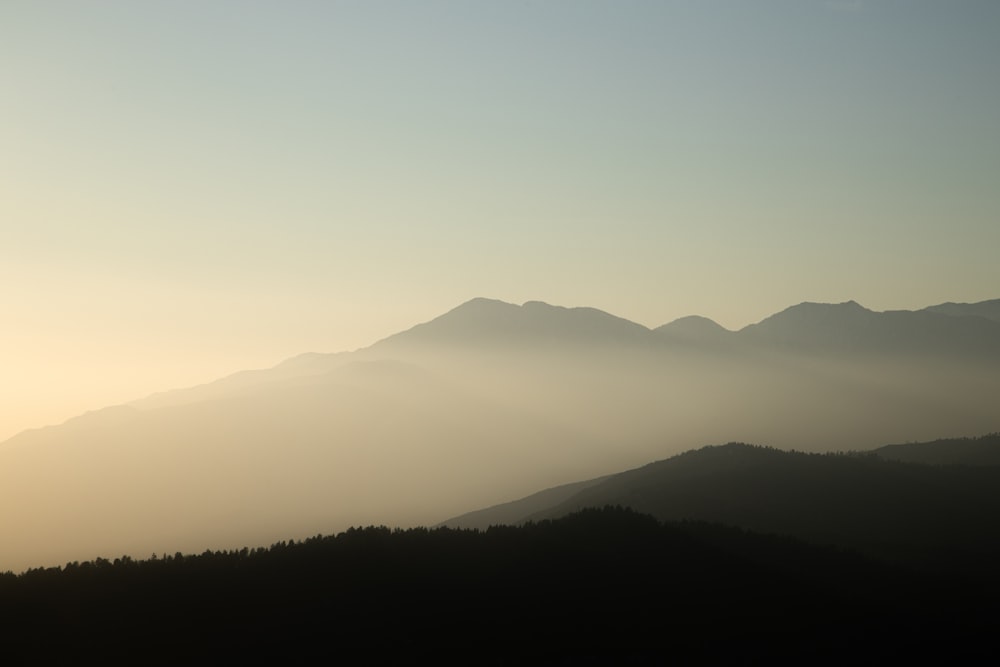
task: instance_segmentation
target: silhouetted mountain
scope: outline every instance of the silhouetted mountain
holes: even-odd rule
[[[567,499],[530,514],[516,516],[512,513],[523,506],[511,504],[505,517],[498,508],[444,522],[475,527],[478,516],[513,523],[558,517],[588,506],[622,505],[664,520],[700,520],[726,524],[760,532],[794,536],[818,544],[834,544],[855,549],[871,555],[930,568],[961,567],[994,576],[993,564],[1000,555],[1000,467],[930,466],[883,460],[874,455],[807,454],[734,443],[692,451],[612,476],[587,486]]]
[[[724,336],[733,333],[706,317],[693,315],[680,318],[656,328],[655,331],[688,338],[697,338],[705,336]]]
[[[684,317],[649,331],[646,327],[592,308],[567,308],[531,301],[519,306],[495,300],[476,298],[435,319],[389,337],[372,346],[371,351],[378,353],[432,346],[448,346],[454,349],[473,347],[506,347],[531,345],[551,350],[576,345],[638,345],[691,352],[700,349],[743,351],[751,347],[795,353],[842,357],[859,356],[928,354],[935,357],[1000,359],[1000,300],[971,304],[946,304],[917,311],[872,311],[851,300],[840,304],[800,303],[735,333],[701,316]],[[955,317],[959,314],[976,317]]]
[[[522,518],[542,512],[571,498],[582,490],[603,482],[608,477],[601,477],[593,479],[564,485],[544,490],[521,499],[468,513],[448,520],[436,526],[460,529],[477,529],[484,530],[492,526],[516,524]]]
[[[959,303],[949,302],[929,307],[924,309],[926,311],[953,316],[965,316],[980,317],[1000,322],[1000,299],[994,299],[975,303]]]
[[[652,330],[660,337],[668,341],[681,344],[717,348],[725,346],[731,346],[737,343],[735,332],[729,331],[710,319],[699,316],[686,316]]]
[[[836,304],[815,303],[807,302],[792,306],[757,323],[749,325],[738,332],[744,339],[787,346],[825,347],[832,344],[851,346],[862,342],[879,315],[852,301]]]
[[[852,301],[838,304],[802,303],[738,331],[741,340],[800,353],[867,356],[880,355],[929,354],[938,357],[988,358],[994,360],[1000,358],[1000,322],[979,318],[954,317],[928,309],[921,311],[897,311],[873,312]]]
[[[888,445],[874,450],[875,454],[884,459],[924,464],[947,465],[1000,466],[1000,432],[973,438],[957,438],[943,439],[927,442]]]
[[[402,525],[424,524],[479,497],[502,498],[512,484],[526,491],[560,480],[551,473],[558,469],[592,475],[594,461],[571,462],[574,455],[593,445],[587,434],[569,430],[544,414],[530,413],[515,405],[501,405],[429,369],[402,361],[357,359],[327,374],[296,376],[229,396],[152,408],[121,407],[92,414],[61,426],[25,432],[0,447],[0,523],[6,536],[0,568],[59,563],[108,551],[135,554],[232,546],[288,534],[308,535],[324,528],[341,529],[351,524],[387,521]]]
[[[473,346],[504,344],[545,344],[561,346],[583,343],[620,344],[648,343],[654,340],[648,328],[596,309],[583,307],[569,308],[554,306],[538,301],[530,301],[519,306],[492,299],[475,298],[430,321],[384,339],[373,346],[374,351],[404,345],[428,345]]]
[[[287,533],[312,534],[364,523],[425,524],[544,488],[601,476],[675,454],[692,442],[724,442],[738,438],[818,451],[841,447],[867,449],[883,443],[999,431],[1000,358],[990,352],[998,322],[930,313],[874,313],[854,304],[797,306],[742,332],[728,332],[703,318],[684,318],[654,331],[597,310],[475,299],[429,322],[352,353],[300,355],[272,368],[239,373],[199,387],[159,394],[58,426],[25,432],[0,445],[0,527],[6,536],[0,566],[14,568],[86,557],[109,550],[135,554],[266,541]]]

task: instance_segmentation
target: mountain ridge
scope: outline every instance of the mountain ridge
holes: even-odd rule
[[[889,326],[945,322],[896,354],[845,350],[836,340],[817,351],[743,342],[738,332],[721,332],[706,320],[690,319],[673,328],[715,332],[719,340],[679,340],[596,309],[559,307],[533,301],[521,306],[480,298],[377,344],[348,353],[299,355],[268,369],[234,374],[215,383],[154,397],[59,426],[24,433],[0,444],[0,526],[8,536],[0,567],[81,558],[107,550],[134,553],[267,541],[293,530],[309,534],[380,520],[403,526],[427,523],[555,486],[596,478],[676,453],[692,442],[756,441],[820,452],[838,447],[871,448],[885,443],[1000,430],[995,396],[1000,395],[1000,358],[958,336],[968,325],[972,339],[1000,325],[980,317],[860,313],[864,318],[885,318]],[[944,336],[941,352],[932,347],[937,335]],[[804,310],[836,312],[818,305]]]
[[[968,568],[1000,578],[991,565],[1000,553],[1000,467],[992,462],[1000,451],[1000,437],[996,434],[966,441],[983,446],[959,454],[981,458],[983,449],[993,450],[989,465],[931,465],[909,462],[899,448],[924,449],[929,443],[886,447],[867,452],[832,454],[807,453],[735,442],[696,449],[596,480],[586,480],[572,496],[559,500],[540,492],[513,502],[450,518],[439,525],[483,529],[485,521],[514,525],[556,518],[585,507],[618,505],[668,521],[690,520],[716,522],[758,532],[791,536],[818,544],[829,544],[856,549],[867,555],[933,569],[939,561],[953,563],[955,554],[966,554]]]

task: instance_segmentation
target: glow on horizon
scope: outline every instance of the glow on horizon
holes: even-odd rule
[[[0,341],[0,439],[93,409],[246,369],[270,366],[298,353],[351,350],[433,317],[474,296],[592,306],[652,327],[689,314],[705,315],[734,330],[797,302],[855,300],[874,310],[917,308],[944,301],[976,301],[1000,296],[1000,193],[1000,85],[1000,5],[988,2],[819,2],[535,3],[30,2],[0,5]]]

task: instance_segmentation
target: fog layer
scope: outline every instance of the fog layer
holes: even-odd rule
[[[566,309],[533,302],[520,306],[477,298],[434,320],[353,353],[302,355],[269,370],[238,374],[210,385],[158,395],[80,417],[60,426],[26,432],[0,445],[0,570],[59,564],[78,559],[237,547],[373,524],[401,525],[430,524],[469,510],[509,500],[543,488],[615,472],[702,445],[738,440],[812,451],[871,448],[886,443],[1000,431],[1000,324],[989,301],[967,314],[960,303],[917,312],[873,313],[856,304],[802,304],[737,333],[700,318],[686,318],[653,330],[592,309]]]

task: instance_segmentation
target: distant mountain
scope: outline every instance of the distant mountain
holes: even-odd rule
[[[432,320],[353,352],[300,355],[272,368],[241,372],[205,385],[158,394],[51,427],[26,431],[0,445],[0,532],[7,536],[0,554],[0,570],[116,552],[135,554],[265,542],[291,533],[312,534],[375,522],[406,526],[430,522],[553,486],[588,480],[676,454],[693,442],[757,441],[818,451],[845,447],[869,449],[882,443],[1000,431],[996,398],[1000,393],[999,323],[988,319],[926,312],[875,313],[855,304],[801,304],[736,333],[703,318],[686,317],[654,330],[595,309],[474,299]]]
[[[953,316],[974,317],[980,317],[994,321],[1000,322],[1000,299],[995,299],[974,303],[957,303],[949,302],[929,307],[924,309],[925,311]]]
[[[546,344],[562,346],[582,343],[621,344],[649,343],[655,339],[648,328],[597,309],[584,307],[568,308],[550,305],[539,301],[530,301],[519,306],[492,299],[475,298],[432,320],[377,342],[371,349],[383,350],[406,345],[441,345],[460,346]]]
[[[874,454],[860,455],[808,454],[733,443],[724,446],[706,447],[589,483],[570,497],[541,510],[536,503],[508,504],[506,517],[497,508],[460,516],[443,524],[482,528],[481,519],[514,524],[562,516],[590,506],[619,505],[669,521],[692,520],[716,522],[759,532],[793,536],[806,541],[856,549],[870,555],[928,568],[954,565],[960,555],[965,568],[991,572],[1000,551],[1000,468],[953,466],[936,467],[882,460]],[[535,510],[517,517],[514,512],[524,509]]]
[[[792,306],[757,323],[749,325],[738,332],[742,339],[751,341],[793,347],[821,348],[833,345],[840,347],[859,347],[871,333],[879,314],[865,308],[853,301],[836,304],[815,303],[807,302]]]
[[[306,353],[287,360],[272,368],[241,371],[212,382],[184,389],[162,392],[131,402],[131,406],[143,409],[150,409],[244,396],[267,390],[281,384],[300,381],[333,372],[353,359],[349,353],[332,353],[328,354]]]
[[[872,311],[853,301],[836,304],[803,302],[733,333],[707,318],[691,315],[651,329],[593,308],[565,308],[531,300],[521,306],[477,297],[439,317],[389,337],[372,346],[372,352],[446,346],[456,349],[529,345],[537,349],[560,349],[570,346],[652,346],[662,350],[692,352],[709,350],[745,353],[749,349],[842,357],[929,355],[933,357],[1000,360],[1000,300],[969,304],[945,304],[918,311]]]
[[[1000,432],[973,438],[959,438],[943,439],[927,442],[887,445],[874,450],[875,454],[883,459],[925,464],[948,465],[1000,466]]]
[[[658,327],[652,331],[664,339],[675,343],[689,345],[718,347],[735,345],[737,337],[735,333],[724,328],[712,320],[701,316],[687,316]]]
[[[988,358],[992,360],[1000,359],[1000,321],[977,317],[958,317],[929,309],[921,311],[870,311],[852,300],[838,304],[801,303],[738,331],[741,340],[793,352],[855,356],[927,354],[937,357]]]

